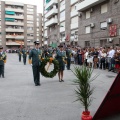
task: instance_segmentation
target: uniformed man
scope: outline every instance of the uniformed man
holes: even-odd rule
[[[48,49],[48,57],[52,57],[52,55],[53,51],[51,46],[49,44]]]
[[[6,63],[6,55],[4,51],[3,53],[3,47],[0,47],[0,77],[3,77],[4,79],[4,63]]]
[[[21,49],[18,50],[19,62],[21,62],[21,57],[22,53]]]
[[[23,50],[22,49],[23,61],[24,65],[26,65],[27,52],[27,49],[26,51],[25,46]]]
[[[40,49],[39,48],[39,41],[35,41],[34,44],[35,44],[35,48],[31,50],[31,51],[29,55],[29,64],[33,63],[32,64],[33,74],[35,86],[40,86],[40,73],[39,69],[40,71],[41,57],[42,53]]]
[[[68,44],[66,52],[67,60],[67,70],[70,70],[71,61],[71,57],[72,51],[70,48],[70,44],[69,46]]]

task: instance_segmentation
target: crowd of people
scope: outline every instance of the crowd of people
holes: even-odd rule
[[[89,67],[91,67],[95,69],[99,68],[100,69],[106,70],[107,69],[109,71],[118,72],[120,69],[120,47],[117,47],[113,48],[113,46],[105,48],[103,47],[98,47],[94,48],[90,47],[89,48],[73,47],[71,46],[71,61],[72,63],[80,65],[84,65],[83,64]],[[63,48],[66,49],[66,48],[67,47]]]

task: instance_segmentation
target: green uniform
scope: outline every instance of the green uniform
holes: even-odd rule
[[[21,57],[22,51],[20,49],[18,50],[19,62],[21,62]]]
[[[41,63],[41,55],[42,53],[40,49],[39,50],[33,49],[32,49],[29,55],[29,59],[31,60],[32,58],[32,67],[33,71],[34,81],[35,85],[40,85],[40,72],[39,71]]]
[[[6,60],[6,54],[3,52],[1,52],[0,55],[0,78],[1,76],[4,77],[4,60]]]
[[[26,64],[27,52],[24,48],[22,51],[23,57],[23,62],[25,66]]]
[[[59,63],[59,70],[62,71],[65,69],[65,64],[64,60],[65,56],[65,51],[63,51],[57,50],[56,60],[57,59]]]
[[[48,57],[52,57],[52,52],[53,52],[52,48],[48,48]]]
[[[66,50],[67,62],[67,69],[70,70],[71,61],[71,57],[72,51],[69,49]]]

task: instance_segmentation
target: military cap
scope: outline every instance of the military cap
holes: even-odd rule
[[[60,47],[60,48],[64,46],[62,45],[57,46]]]
[[[0,49],[3,49],[2,45],[1,47],[0,45]]]
[[[34,44],[40,44],[39,41],[34,41]]]

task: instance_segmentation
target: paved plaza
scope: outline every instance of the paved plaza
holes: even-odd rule
[[[7,54],[7,62],[5,66],[5,78],[0,78],[0,120],[80,120],[80,116],[83,110],[84,110],[80,104],[79,102],[74,102],[76,99],[74,92],[75,87],[72,82],[75,78],[75,77],[71,71],[65,70],[65,73],[64,78],[65,82],[60,83],[59,81],[58,83],[58,76],[57,76],[53,78],[46,78],[42,76],[41,77],[41,86],[34,86],[33,78],[32,69],[31,65],[28,64],[28,58],[27,60],[27,64],[23,66],[23,62],[18,62],[18,55],[14,53],[15,54]],[[117,74],[116,73],[108,72],[107,70],[103,70],[95,69],[93,75],[98,74],[99,74],[98,78],[97,79],[93,81],[92,86],[94,86],[95,90],[93,95],[94,99],[89,109],[90,110],[92,115],[94,115],[100,104],[105,96],[107,92],[114,80]],[[114,118],[110,118],[107,120],[120,120],[120,117],[115,117]],[[73,64],[71,68],[73,69]]]

